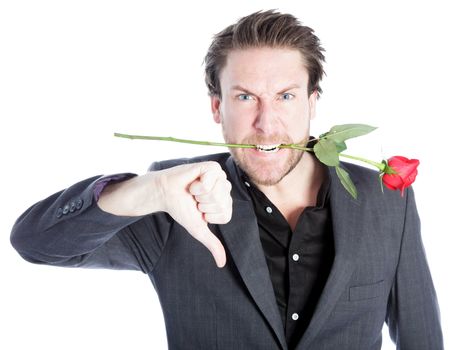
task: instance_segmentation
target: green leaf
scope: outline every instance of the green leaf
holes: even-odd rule
[[[323,134],[325,139],[330,139],[337,143],[341,143],[348,139],[364,135],[370,133],[377,128],[368,125],[362,124],[344,124],[342,125],[337,125],[332,127],[328,133]]]
[[[357,190],[350,177],[347,171],[340,167],[341,166],[337,166],[335,167],[337,175],[345,189],[347,190],[354,199],[357,199]]]
[[[326,139],[320,139],[314,146],[314,152],[317,158],[323,163],[329,166],[337,166],[339,163],[339,157],[336,144],[334,141]]]
[[[337,150],[337,153],[340,153],[347,149],[346,143],[344,142],[339,142],[341,143],[335,142]]]

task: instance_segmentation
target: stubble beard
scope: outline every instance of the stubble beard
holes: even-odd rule
[[[284,149],[284,151],[288,153],[287,158],[281,165],[262,161],[254,163],[246,153],[246,148],[230,148],[229,150],[236,163],[247,175],[252,182],[258,185],[268,186],[272,186],[277,184],[297,166],[303,157],[304,151],[289,149]],[[225,130],[223,130],[223,135],[226,143],[261,144],[274,144],[276,142],[287,144],[296,144],[305,147],[309,139],[308,134],[305,138],[298,142],[293,142],[291,138],[287,135],[283,135],[278,137],[266,138],[260,137],[257,135],[250,137],[238,142],[234,140],[230,140],[227,136]]]

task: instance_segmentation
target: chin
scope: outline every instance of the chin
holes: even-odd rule
[[[295,166],[296,165],[286,164],[289,165],[281,169],[273,169],[275,168],[269,170],[261,167],[256,169],[252,169],[248,172],[246,172],[250,179],[256,184],[267,186],[272,186],[277,184],[287,175],[292,171]]]
[[[275,176],[272,174],[269,176],[265,176],[265,174],[261,175],[262,174],[248,174],[252,182],[258,185],[267,186],[272,186],[276,185],[284,178],[286,174],[279,174]]]
[[[248,157],[238,150],[233,150],[231,152],[238,166],[245,172],[252,182],[258,185],[271,186],[278,184],[281,180],[295,168],[301,159],[303,154],[300,152],[292,150],[288,152],[289,154],[283,159],[276,159],[266,160],[260,159],[256,160],[251,157]]]

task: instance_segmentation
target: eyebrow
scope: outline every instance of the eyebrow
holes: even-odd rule
[[[239,85],[233,85],[231,88],[231,90],[237,90],[242,91],[249,94],[253,94],[251,91]],[[284,92],[295,88],[299,89],[301,87],[297,84],[291,84],[278,92],[278,94],[280,94]]]

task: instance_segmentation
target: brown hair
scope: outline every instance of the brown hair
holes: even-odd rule
[[[214,36],[213,40],[204,59],[205,67],[205,81],[208,89],[209,95],[221,97],[221,91],[219,75],[226,63],[227,54],[234,49],[243,49],[257,47],[285,48],[298,49],[303,56],[309,76],[308,96],[315,91],[322,93],[319,83],[324,73],[323,64],[325,60],[320,42],[312,29],[306,26],[302,26],[297,18],[289,14],[282,14],[273,10],[259,11],[242,18],[236,23],[229,26]]]

